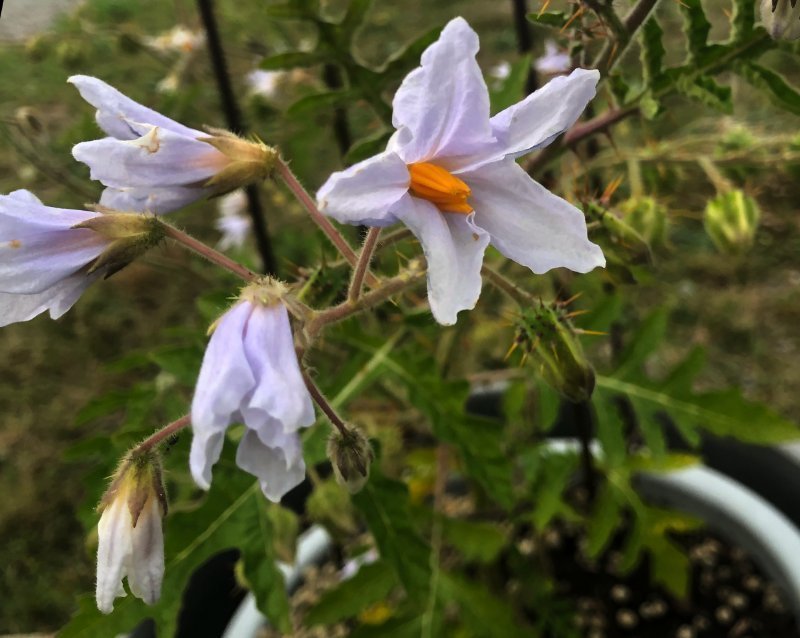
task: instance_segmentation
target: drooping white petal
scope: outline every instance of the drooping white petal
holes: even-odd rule
[[[35,294],[51,288],[59,281],[82,269],[100,255],[108,245],[108,241],[93,231],[86,229],[71,229],[48,231],[14,237],[9,240],[0,236],[0,292],[9,293]]]
[[[8,195],[0,195],[0,242],[16,239],[40,232],[70,229],[74,225],[99,215],[98,213],[87,211],[53,208],[45,205],[29,192],[24,190],[17,190]]]
[[[455,324],[458,311],[475,308],[481,289],[481,269],[484,253],[489,241],[489,235],[474,223],[474,214],[442,213],[428,201],[407,195],[398,206],[397,215],[409,228],[420,241],[427,261],[428,275],[428,298],[434,318],[442,325]]]
[[[472,189],[470,203],[475,209],[475,224],[491,234],[491,243],[507,257],[529,268],[539,275],[555,267],[565,267],[580,273],[604,266],[605,262],[601,249],[588,240],[585,218],[581,211],[535,182],[526,172],[510,158],[478,169],[462,176]]]
[[[332,174],[316,194],[320,211],[342,223],[353,224],[364,224],[372,226],[384,226],[396,223],[396,218],[389,211],[408,190],[410,178],[406,164],[398,155],[390,150],[356,164],[343,171]]]
[[[257,384],[247,406],[241,411],[249,428],[253,421],[258,422],[259,417],[251,418],[251,410],[261,411],[273,419],[280,432],[293,432],[302,427],[310,426],[315,420],[313,403],[302,377],[296,353],[287,308],[281,303],[270,307],[256,306],[252,312],[245,337],[245,354],[257,380]],[[266,444],[268,440],[262,433],[262,439]]]
[[[238,411],[246,394],[254,388],[255,380],[244,351],[244,332],[253,306],[248,302],[240,302],[225,313],[219,321],[207,347],[195,389],[191,412],[193,435],[190,457],[190,466],[193,477],[199,486],[208,489],[211,481],[211,468],[218,459],[222,448],[224,432]]]
[[[73,306],[86,288],[104,274],[102,270],[91,274],[77,273],[58,282],[50,288],[39,293],[29,294],[0,293],[0,327],[29,320],[48,310],[52,319],[57,319]]]
[[[493,133],[497,137],[501,154],[493,156],[497,159],[505,155],[520,156],[537,148],[545,146],[575,122],[595,95],[600,75],[597,70],[575,69],[570,75],[557,77],[552,80],[520,102],[504,110],[492,117],[491,122]]]
[[[494,138],[489,119],[489,99],[487,87],[475,58],[479,47],[478,37],[464,19],[459,17],[454,19],[445,26],[438,40],[426,49],[421,58],[421,66],[406,77],[396,94],[393,103],[393,125],[398,129],[406,128],[411,135],[399,141],[404,142],[398,152],[406,163],[474,154],[493,142]]]
[[[162,517],[157,497],[151,495],[139,517],[135,528],[131,531],[132,549],[128,569],[128,582],[131,592],[150,606],[159,600],[165,567],[164,560],[164,544],[162,526]]]
[[[72,154],[75,159],[89,166],[91,179],[99,181],[105,185],[117,188],[144,187],[151,189],[184,185],[201,185],[227,165],[229,161],[225,156],[210,145],[196,139],[182,136],[166,129],[151,127],[145,135],[132,140],[120,141],[110,137],[88,142],[82,142],[73,147]]]
[[[84,99],[97,109],[96,119],[98,124],[107,134],[120,140],[133,139],[147,132],[141,125],[158,126],[184,136],[195,138],[204,134],[193,129],[189,128],[137,103],[106,83],[96,78],[82,75],[74,75],[67,80],[77,88]]]
[[[102,513],[98,526],[97,576],[96,589],[96,600],[99,611],[107,614],[112,611],[115,598],[125,594],[122,584],[122,579],[126,573],[126,566],[132,551],[132,519],[125,499],[117,498]]]
[[[286,493],[303,481],[305,474],[305,465],[301,455],[297,455],[301,445],[297,434],[283,434],[280,445],[272,446],[265,445],[254,430],[247,430],[239,444],[236,460],[238,466],[257,477],[262,491],[269,500],[278,503]]]
[[[173,186],[169,187],[128,187],[118,188],[108,187],[104,189],[99,202],[102,206],[119,211],[132,211],[156,214],[164,214],[174,211],[203,198],[210,196],[213,192],[211,188],[202,188],[190,186]]]

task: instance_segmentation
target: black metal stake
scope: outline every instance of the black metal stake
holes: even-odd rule
[[[210,56],[220,98],[229,129],[238,134],[244,133],[245,128],[242,116],[236,100],[226,62],[213,9],[213,0],[197,0],[198,8],[205,32]],[[277,274],[276,263],[271,241],[261,205],[259,190],[254,184],[246,188],[249,212],[252,220],[252,225],[258,251],[262,261],[264,273]]]
[[[530,24],[527,18],[528,9],[527,4],[527,0],[512,0],[514,21],[519,53],[525,55],[533,50],[533,38]],[[538,87],[535,70],[531,67],[528,71],[528,75],[526,81],[526,95],[534,92]]]

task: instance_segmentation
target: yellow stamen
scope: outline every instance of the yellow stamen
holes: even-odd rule
[[[409,165],[408,167],[411,179],[410,188],[412,195],[429,201],[438,207],[440,211],[467,214],[471,213],[474,209],[466,202],[471,193],[468,185],[445,169],[428,162],[422,162]]]

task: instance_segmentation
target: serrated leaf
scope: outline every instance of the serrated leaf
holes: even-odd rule
[[[466,618],[465,624],[469,627],[470,635],[478,637],[497,638],[507,638],[511,636],[527,635],[525,627],[515,621],[515,615],[514,610],[508,602],[495,595],[485,584],[480,581],[468,580],[462,576],[451,573],[440,573],[440,586],[442,597],[455,601]]]
[[[733,42],[739,42],[749,37],[752,33],[754,29],[754,15],[757,4],[748,0],[733,0],[733,14],[731,20],[732,27],[730,40]]]
[[[360,98],[360,93],[353,89],[342,89],[340,90],[323,92],[306,96],[291,105],[287,111],[287,115],[294,117],[304,117],[319,111],[330,110],[343,106],[351,104]]]
[[[587,539],[587,553],[592,558],[597,558],[603,553],[610,542],[621,520],[621,500],[612,482],[606,481],[602,487],[595,503],[593,512],[589,521]]]
[[[643,74],[645,83],[652,88],[657,88],[656,84],[658,80],[663,74],[663,60],[666,53],[663,43],[663,30],[655,17],[651,17],[644,25],[641,32]]]
[[[626,458],[627,450],[627,443],[625,437],[625,425],[619,414],[620,407],[618,401],[594,401],[593,404],[597,413],[596,436],[602,448],[604,461],[608,467],[613,468],[622,465]]]
[[[796,115],[800,115],[800,92],[786,82],[784,78],[777,73],[758,64],[742,62],[734,67],[735,71],[755,87],[764,91],[772,102],[777,106]]]
[[[261,61],[260,68],[266,70],[278,70],[296,68],[303,68],[313,66],[324,63],[328,57],[324,53],[317,51],[292,51],[278,54],[268,57]]]
[[[554,27],[561,28],[567,23],[571,16],[568,14],[561,12],[545,12],[543,13],[528,13],[526,17],[529,21],[537,24]]]
[[[687,76],[680,77],[674,86],[679,92],[708,106],[724,113],[729,114],[733,112],[732,93],[730,87],[722,86],[718,84],[713,78],[703,75],[693,77]]]
[[[707,41],[711,26],[707,18],[703,9],[701,0],[683,0],[680,4],[685,19],[684,30],[687,40],[688,56],[687,63],[700,62],[704,57],[707,47]]]
[[[490,91],[491,112],[496,113],[505,109],[520,101],[525,95],[525,90],[528,78],[531,68],[532,56],[528,53],[512,64],[509,74],[503,81],[501,86],[494,90]]]
[[[322,624],[329,625],[355,616],[372,605],[386,599],[392,591],[399,583],[395,572],[387,562],[380,560],[372,564],[361,566],[353,577],[340,583],[337,587],[324,593],[318,603],[311,608],[304,618],[304,623],[308,626]]]
[[[508,543],[508,532],[495,523],[470,521],[458,519],[441,518],[443,537],[461,553],[466,560],[484,563],[491,563]]]
[[[668,307],[661,307],[650,314],[641,324],[631,340],[624,349],[620,356],[618,364],[613,377],[620,379],[625,379],[638,376],[647,358],[651,356],[662,343],[666,335],[669,313]]]
[[[394,570],[407,593],[407,597],[421,606],[427,600],[430,587],[431,574],[430,561],[430,548],[420,535],[414,525],[409,510],[408,490],[403,483],[386,478],[374,469],[370,479],[362,491],[353,497],[353,502],[362,513],[375,540],[380,555]]]

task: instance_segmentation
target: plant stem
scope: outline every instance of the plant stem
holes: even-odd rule
[[[512,0],[512,9],[518,48],[519,52],[524,55],[532,51],[534,42],[533,41],[531,25],[527,18],[528,8],[527,0]],[[532,65],[528,71],[526,82],[526,95],[535,91],[537,87],[537,82],[536,73]]]
[[[408,238],[413,237],[413,233],[408,228],[402,228],[404,229],[397,230],[383,237],[378,243],[375,251],[380,251],[393,244],[404,240]]]
[[[277,171],[298,200],[306,209],[312,219],[320,228],[352,267],[356,266],[358,259],[352,248],[343,236],[319,210],[314,200],[302,185],[283,159],[279,159],[277,163]],[[374,287],[379,281],[374,275],[368,274],[367,279],[368,284]]]
[[[213,0],[197,0],[198,8],[205,32],[210,57],[220,99],[229,129],[239,135],[245,132],[244,122],[232,86],[213,8]],[[276,275],[276,262],[266,222],[261,205],[258,187],[250,184],[245,190],[248,201],[248,208],[252,222],[252,228],[259,254],[263,263],[264,272]]]
[[[572,403],[571,408],[581,446],[581,463],[583,470],[584,485],[587,491],[590,503],[594,501],[597,486],[596,473],[594,466],[594,459],[591,449],[591,445],[594,435],[594,424],[591,405],[590,401],[585,401],[578,403]]]
[[[248,282],[256,280],[259,276],[244,266],[236,262],[225,255],[215,250],[209,246],[172,226],[162,222],[165,234],[169,237],[211,262],[225,269]]]
[[[314,401],[331,422],[343,436],[349,435],[349,430],[345,423],[339,416],[307,373],[303,370],[302,374],[304,381]]]
[[[627,48],[633,39],[634,35],[656,5],[657,0],[639,0],[625,18],[622,24],[617,20],[617,26],[611,24],[618,38],[607,42],[593,63],[593,67],[599,69],[607,75],[621,58]]]
[[[482,273],[492,285],[504,293],[521,306],[529,306],[534,300],[531,295],[495,270],[485,264],[482,268]]]
[[[386,281],[379,287],[363,295],[356,302],[348,300],[338,305],[316,313],[305,325],[305,331],[309,342],[313,340],[325,326],[345,319],[377,305],[388,299],[392,296],[414,285],[422,280],[426,272],[420,268],[416,268],[412,265],[409,269]]]
[[[135,456],[140,455],[149,451],[154,447],[158,445],[176,433],[190,425],[191,422],[189,413],[157,431],[134,448],[131,455]]]
[[[365,276],[368,274],[370,261],[374,253],[379,236],[381,232],[381,228],[375,227],[371,227],[368,231],[356,266],[354,270],[348,293],[348,300],[351,302],[356,302],[360,296]]]

